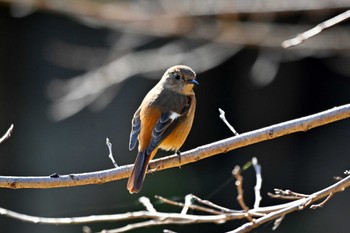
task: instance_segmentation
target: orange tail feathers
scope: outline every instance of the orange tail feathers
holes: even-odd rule
[[[152,154],[146,154],[146,152],[139,152],[137,155],[134,165],[134,167],[130,176],[127,184],[127,188],[131,194],[136,193],[138,193],[141,189],[143,185],[143,181],[144,181],[148,166],[149,162],[154,156],[157,151],[157,149],[155,149],[155,150],[150,153]]]

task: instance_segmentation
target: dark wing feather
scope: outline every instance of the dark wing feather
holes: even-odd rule
[[[147,153],[150,153],[165,139],[172,131],[182,120],[188,112],[190,107],[190,105],[186,105],[179,114],[181,115],[174,119],[170,118],[171,114],[173,114],[172,112],[168,112],[162,113],[154,128],[152,132],[152,136],[151,141],[148,147],[147,148]]]
[[[138,137],[141,127],[140,112],[140,107],[135,113],[132,122],[132,129],[130,135],[129,146],[129,150],[133,150],[135,147],[136,146]]]

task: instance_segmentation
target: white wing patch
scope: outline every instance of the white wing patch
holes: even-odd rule
[[[170,119],[174,120],[180,116],[181,115],[175,112],[171,112],[171,114],[169,116]]]

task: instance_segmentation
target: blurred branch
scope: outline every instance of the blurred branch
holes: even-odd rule
[[[33,9],[65,14],[79,19],[92,26],[100,25],[123,31],[155,36],[179,36],[206,39],[218,31],[222,34],[222,29],[229,32],[229,36],[225,41],[230,44],[268,46],[280,47],[280,43],[287,37],[280,38],[274,29],[290,35],[296,34],[303,30],[293,30],[299,28],[311,28],[300,21],[297,27],[289,24],[284,25],[272,21],[272,16],[282,12],[289,15],[293,12],[308,12],[324,10],[326,12],[332,9],[349,9],[350,5],[349,0],[310,0],[306,2],[302,0],[290,1],[275,1],[253,0],[249,1],[241,0],[228,0],[203,2],[199,0],[182,0],[173,5],[173,0],[146,0],[141,2],[137,1],[105,1],[83,0],[64,0],[58,1],[40,0],[0,0],[0,3],[10,4],[14,11],[33,12]],[[341,51],[342,46],[349,47],[346,43],[339,39],[339,35],[332,40],[339,40],[339,43],[331,40],[323,40],[324,47]],[[248,14],[251,18],[240,22],[239,17],[243,14]],[[260,21],[260,27],[251,27],[249,24],[255,21]],[[263,23],[266,19],[266,15],[270,15],[268,22]],[[271,27],[270,33],[263,33]],[[254,20],[254,14],[259,20]],[[345,27],[341,32],[347,32]],[[31,10],[22,10],[27,8]],[[242,33],[238,33],[241,29]]]
[[[281,123],[238,135],[195,148],[189,151],[183,153],[180,162],[177,155],[173,155],[151,161],[149,166],[150,170],[155,171],[182,166],[186,164],[196,162],[199,160],[236,149],[260,142],[276,138],[296,132],[304,132],[314,128],[350,117],[350,104],[345,105],[304,117]],[[16,189],[25,188],[53,188],[94,184],[100,184],[129,177],[133,165],[124,165],[117,168],[106,170],[87,173],[63,175],[58,175],[54,177],[45,176],[39,177],[0,176],[0,187]]]
[[[265,49],[260,54],[252,70],[254,84],[265,85],[271,82],[274,78],[281,62],[320,54],[349,53],[350,45],[346,38],[350,38],[350,34],[346,27],[338,27],[330,32],[323,33],[312,41],[287,51],[283,50],[280,46],[281,41],[293,34],[303,30],[309,26],[296,26],[273,23],[233,22],[216,23],[215,26],[210,27],[203,21],[189,23],[193,27],[186,35],[157,48],[137,50],[138,43],[133,44],[126,51],[111,51],[112,54],[118,52],[119,56],[108,63],[79,76],[66,80],[55,80],[50,83],[47,91],[52,103],[49,110],[50,116],[55,120],[60,121],[72,116],[87,107],[96,110],[100,110],[109,104],[117,94],[119,89],[124,81],[132,76],[152,73],[147,77],[159,78],[159,73],[176,64],[185,64],[195,68],[196,72],[200,73],[213,68],[237,53],[242,46],[259,46]],[[57,64],[69,64],[77,67],[78,60],[84,63],[82,48],[78,48],[78,52],[72,53],[74,46],[61,45],[50,54]],[[126,36],[132,37],[137,41],[142,37],[154,36],[154,34],[165,36],[170,36],[175,32],[169,31],[169,27],[164,27],[164,23],[158,27],[152,23],[143,25],[133,33],[120,31]],[[99,56],[84,56],[95,58]],[[202,30],[197,30],[193,28],[202,28]],[[116,48],[120,41],[116,41]],[[66,54],[70,54],[67,59]]]
[[[152,73],[152,78],[159,78],[159,73],[176,64],[185,64],[195,68],[196,72],[200,73],[213,68],[237,53],[242,46],[260,46],[267,49],[262,51],[252,70],[255,84],[265,85],[271,82],[274,78],[282,61],[320,54],[348,53],[350,49],[350,44],[346,38],[350,38],[350,34],[346,27],[338,27],[331,32],[323,33],[312,41],[287,51],[281,50],[280,43],[291,35],[304,30],[308,26],[296,26],[266,23],[241,22],[232,24],[226,23],[218,24],[216,29],[210,28],[206,24],[199,23],[198,28],[208,29],[211,34],[210,38],[197,30],[193,30],[187,35],[176,40],[154,49],[140,50],[130,46],[130,51],[120,52],[119,57],[108,63],[86,73],[68,80],[55,80],[51,82],[47,91],[52,103],[49,110],[50,114],[54,120],[60,121],[72,116],[87,107],[97,110],[101,109],[108,105],[117,94],[120,87],[125,80],[136,75]],[[61,46],[55,52],[54,58],[58,64],[75,64],[79,61],[85,61],[79,57],[86,53],[76,52],[72,54],[72,46]],[[147,30],[148,34],[159,33],[151,30],[158,30],[155,26],[145,25],[138,30]],[[203,44],[199,46],[192,46],[190,41]],[[162,31],[167,36],[171,36],[171,33]],[[136,32],[135,38],[139,38]],[[199,41],[204,39],[205,43]],[[163,26],[158,29],[163,30]],[[66,54],[70,54],[67,59]]]
[[[302,23],[298,23],[301,27],[287,24],[285,25],[274,22],[270,22],[264,23],[264,14],[269,13],[272,15],[279,12],[290,14],[295,11],[314,11],[336,9],[346,9],[350,8],[350,2],[347,0],[310,0],[306,2],[304,0],[271,2],[262,0],[235,0],[211,1],[206,4],[199,0],[182,0],[173,5],[173,0],[164,0],[160,1],[148,0],[140,2],[138,1],[105,1],[83,0],[61,0],[58,5],[56,1],[42,0],[0,0],[0,3],[6,3],[15,8],[28,8],[61,13],[76,17],[86,19],[84,22],[93,26],[100,25],[109,27],[115,29],[117,28],[125,32],[141,33],[154,36],[180,36],[205,39],[216,33],[211,29],[233,29],[229,31],[230,37],[225,41],[228,43],[234,43],[241,46],[244,42],[248,45],[254,44],[258,45],[255,40],[263,38],[262,43],[269,43],[277,41],[274,47],[280,47],[281,42],[285,38],[280,38],[278,33],[262,33],[266,28],[272,26],[286,34],[293,35],[303,30],[296,30],[298,29],[311,27]],[[252,27],[248,25],[254,21],[254,17],[246,23],[239,21],[239,17],[242,13],[246,13],[260,15],[260,27]],[[254,34],[251,36],[252,42],[243,37],[248,33],[236,33],[240,30]],[[210,18],[200,16],[218,16]],[[328,41],[327,45],[332,44]],[[258,30],[249,30],[254,28]],[[339,48],[341,44],[337,43]]]
[[[305,32],[300,34],[294,38],[287,40],[283,41],[282,43],[282,47],[285,48],[289,48],[297,45],[314,36],[318,34],[323,31],[323,30],[333,26],[341,22],[350,18],[350,10],[347,11],[319,24],[315,27]]]
[[[106,1],[84,0],[60,0],[58,5],[57,1],[44,0],[1,0],[0,2],[11,4],[15,7],[25,7],[40,10],[56,12],[73,16],[81,16],[93,18],[100,20],[119,22],[142,21],[150,20],[157,18],[161,21],[167,18],[174,18],[188,16],[209,16],[223,14],[269,13],[303,11],[312,11],[326,9],[331,9],[350,8],[350,3],[346,0],[310,0],[306,2],[304,0],[286,1],[276,1],[252,0],[248,1],[244,0],[233,0],[211,1],[204,5],[202,0],[179,0],[176,5],[172,0],[144,0],[141,5],[139,1]]]
[[[120,84],[129,77],[139,74],[156,73],[163,72],[169,67],[176,64],[185,64],[196,68],[196,72],[200,73],[212,68],[219,64],[237,52],[237,48],[229,48],[220,44],[214,43],[206,43],[200,46],[190,48],[180,39],[167,44],[160,48],[144,50],[126,54],[110,63],[95,70],[74,78],[67,81],[55,80],[49,87],[48,93],[53,101],[50,111],[52,117],[56,120],[62,120],[78,112],[87,106],[92,104],[99,105],[99,98],[109,92],[108,100],[104,99],[104,106],[109,103],[117,93],[113,88],[119,87]]]
[[[10,137],[13,130],[14,126],[12,123],[10,127],[5,134],[0,138],[0,144],[2,143]]]
[[[349,38],[350,34],[346,26],[338,27],[330,33],[323,33],[310,43],[306,43],[287,52],[281,48],[281,42],[287,38],[311,27],[307,22],[300,22],[296,25],[279,23],[274,21],[275,16],[288,17],[296,11],[307,15],[307,11],[326,14],[331,8],[335,11],[350,7],[350,3],[346,0],[311,0],[306,2],[302,0],[273,2],[260,0],[228,0],[203,2],[199,0],[182,0],[174,4],[172,0],[118,1],[68,0],[55,1],[43,0],[0,0],[0,3],[10,4],[14,15],[24,15],[18,12],[31,12],[39,10],[65,14],[93,27],[100,26],[106,27],[135,43],[125,47],[119,41],[115,41],[112,50],[104,49],[90,49],[83,46],[72,46],[67,43],[63,45],[59,43],[50,46],[49,56],[50,60],[65,67],[90,69],[87,73],[68,80],[56,80],[50,83],[48,90],[52,103],[49,110],[50,114],[55,121],[63,120],[79,112],[84,108],[89,107],[94,110],[100,110],[109,104],[115,96],[124,80],[132,76],[149,72],[160,72],[175,64],[185,64],[195,68],[198,73],[213,68],[235,54],[242,46],[257,46],[274,51],[273,56],[266,52],[262,52],[252,68],[253,81],[260,85],[265,85],[271,82],[277,74],[280,63],[289,59],[298,59],[307,56],[340,54],[346,56],[350,50]],[[182,39],[154,49],[140,49],[138,45],[160,37],[167,38],[172,41],[175,36]],[[206,42],[203,46],[193,48],[194,41],[196,44]]]
[[[239,233],[248,232],[270,221],[279,220],[284,216],[292,212],[298,211],[302,210],[311,205],[310,208],[315,209],[315,207],[322,207],[335,193],[343,191],[350,186],[350,176],[347,177],[328,187],[312,194],[301,196],[296,200],[283,204],[265,207],[258,207],[253,209],[249,209],[244,205],[247,210],[231,210],[227,211],[223,208],[222,212],[218,212],[216,205],[208,201],[204,201],[190,193],[187,197],[194,200],[201,200],[199,204],[192,204],[192,200],[187,203],[180,203],[161,198],[167,204],[185,207],[206,213],[197,214],[177,213],[160,212],[155,209],[149,199],[143,196],[138,200],[146,207],[147,211],[139,211],[120,214],[104,215],[96,215],[81,217],[57,218],[50,218],[33,216],[17,213],[0,207],[0,214],[12,218],[22,221],[33,223],[62,225],[65,224],[84,224],[97,222],[126,221],[133,219],[151,219],[149,220],[133,223],[120,228],[108,230],[103,230],[104,233],[115,233],[124,232],[140,228],[150,227],[159,225],[176,224],[182,224],[214,223],[221,224],[230,221],[249,217],[251,220],[229,233]],[[319,204],[310,205],[324,198],[326,199]],[[239,183],[238,189],[243,189]],[[242,195],[242,190],[239,195]],[[208,206],[206,203],[210,203]]]
[[[302,13],[306,15],[311,12],[327,14],[332,9],[336,11],[350,8],[349,0],[298,0],[294,1],[234,0],[211,1],[205,2],[198,0],[182,0],[174,4],[172,0],[117,1],[71,0],[52,1],[48,0],[0,0],[1,3],[10,5],[14,16],[23,16],[37,10],[59,13],[71,16],[90,26],[100,26],[107,27],[130,39],[126,41],[137,41],[133,45],[125,47],[116,41],[113,50],[109,52],[104,49],[89,49],[83,46],[59,46],[50,53],[48,58],[65,66],[90,68],[89,72],[66,81],[56,80],[49,85],[48,92],[53,102],[49,110],[50,114],[55,121],[63,120],[79,112],[86,107],[90,107],[94,110],[100,110],[109,104],[117,93],[122,82],[133,75],[144,74],[148,72],[160,72],[175,64],[185,64],[195,68],[198,73],[213,68],[235,54],[242,46],[256,46],[274,51],[273,55],[263,50],[252,68],[252,73],[254,84],[265,85],[271,82],[277,74],[280,63],[289,59],[299,59],[307,56],[328,55],[339,55],[348,56],[350,49],[349,39],[350,33],[346,26],[340,26],[328,33],[323,33],[311,42],[285,52],[281,47],[281,41],[311,27],[307,20],[299,22],[295,26],[291,23],[279,23],[274,21],[275,16],[288,17],[295,12]],[[171,38],[178,37],[183,39],[167,44],[160,48],[145,50],[139,50],[139,45],[145,42],[160,37]],[[199,48],[194,48],[189,45],[199,41],[206,44]],[[101,65],[101,54],[105,54],[108,61],[106,65]],[[302,40],[307,37],[303,33]],[[96,68],[91,72],[91,66]]]
[[[242,46],[261,46],[273,51],[273,57],[271,52],[263,52],[254,67],[254,73],[257,77],[254,83],[267,84],[273,80],[278,70],[279,65],[282,61],[320,54],[347,53],[350,49],[350,45],[345,38],[350,38],[350,32],[344,27],[338,27],[331,32],[327,32],[314,39],[312,43],[306,43],[286,52],[280,46],[281,41],[293,34],[304,30],[308,26],[295,26],[279,24],[244,22],[237,23],[232,22],[218,23],[211,27],[200,21],[190,23],[193,29],[182,37],[157,48],[138,50],[134,47],[129,47],[127,51],[119,52],[119,57],[112,60],[108,63],[86,73],[68,80],[55,80],[50,83],[47,91],[52,103],[49,110],[50,114],[54,120],[60,121],[72,116],[87,107],[97,110],[104,108],[112,101],[124,81],[133,76],[143,74],[152,73],[152,78],[159,78],[159,73],[176,64],[185,64],[195,68],[196,72],[200,73],[213,68],[237,53]],[[61,45],[50,54],[57,64],[73,64],[77,66],[78,61],[85,61],[78,56],[84,56],[80,49],[73,53],[74,49],[67,45]],[[171,36],[173,32],[164,30],[170,30],[162,24],[158,27],[152,24],[142,25],[134,35],[137,40],[148,35],[139,35],[146,32],[151,36],[160,33],[164,36]],[[194,28],[202,28],[203,30],[194,30]],[[129,32],[121,32],[127,34],[132,37]],[[67,59],[66,54],[70,54]],[[266,70],[271,71],[266,74]],[[280,56],[276,56],[279,52]]]

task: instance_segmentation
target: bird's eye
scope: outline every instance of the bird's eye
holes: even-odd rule
[[[177,80],[179,80],[181,78],[180,74],[176,73],[173,73],[173,78]]]

